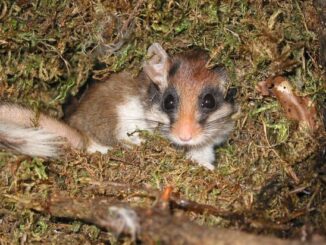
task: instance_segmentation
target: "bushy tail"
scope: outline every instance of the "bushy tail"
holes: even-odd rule
[[[6,103],[0,103],[0,149],[4,149],[32,156],[36,156],[54,158],[59,158],[64,152],[64,148],[69,147],[80,149],[84,149],[87,142],[87,139],[80,132],[66,124],[53,118],[41,113],[37,114],[31,110],[14,104]]]
[[[63,146],[66,142],[63,139],[52,133],[47,132],[45,129],[39,128],[25,128],[19,125],[10,125],[5,122],[0,122],[0,148],[12,151],[18,153],[25,154],[31,156],[35,156],[51,158],[57,158],[61,156],[63,152]]]

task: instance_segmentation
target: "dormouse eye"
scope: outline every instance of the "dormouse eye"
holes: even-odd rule
[[[169,111],[171,111],[175,109],[176,105],[176,101],[175,97],[171,94],[168,94],[165,98],[163,102],[163,104],[164,110]]]
[[[216,101],[214,96],[213,95],[209,93],[210,94],[206,94],[203,98],[201,103],[201,107],[205,109],[214,109],[216,105]]]

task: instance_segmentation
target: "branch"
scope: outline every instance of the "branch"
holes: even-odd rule
[[[175,217],[165,210],[156,207],[149,209],[137,207],[133,208],[124,203],[114,201],[104,198],[95,198],[90,200],[76,199],[59,195],[54,195],[46,202],[35,199],[25,200],[27,199],[8,195],[6,197],[19,202],[25,207],[31,209],[36,210],[42,213],[49,214],[55,217],[77,219],[94,224],[103,229],[119,234],[131,235],[135,240],[136,238],[146,244],[150,243],[159,242],[166,244],[217,244],[247,244],[256,245],[260,244],[271,245],[295,245],[308,244],[295,240],[283,240],[276,238],[248,234],[240,231],[230,230],[212,227],[201,226],[192,222],[185,218]],[[321,238],[317,241],[311,241],[311,245],[325,244]]]

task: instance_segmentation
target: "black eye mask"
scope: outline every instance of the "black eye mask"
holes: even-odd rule
[[[155,84],[153,83],[152,82],[148,88],[147,92],[148,96],[149,99],[151,104],[159,104],[161,100],[162,95],[160,91],[159,92],[159,87]]]
[[[177,92],[175,88],[173,87],[168,87],[164,92],[162,97],[161,106],[162,110],[167,113],[170,114],[176,112],[177,108],[178,110],[179,102],[179,97]]]
[[[234,104],[236,95],[237,95],[238,91],[239,90],[235,87],[230,87],[232,88],[228,89],[225,99],[225,101],[229,103]]]
[[[201,94],[198,99],[198,106],[201,116],[200,114],[200,118],[199,123],[204,123],[208,117],[210,113],[214,112],[215,111],[223,104],[224,100],[223,95],[218,88],[212,87],[208,87],[204,88]]]

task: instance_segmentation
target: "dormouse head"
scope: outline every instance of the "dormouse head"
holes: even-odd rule
[[[148,50],[148,59],[144,64],[144,71],[152,83],[151,92],[154,96],[152,102],[161,112],[166,114],[169,120],[169,124],[162,127],[163,133],[174,143],[178,145],[191,147],[202,146],[209,144],[218,144],[224,141],[231,130],[233,124],[230,117],[233,112],[233,106],[224,99],[227,76],[226,72],[222,67],[207,68],[208,55],[205,51],[197,49],[183,53],[170,57],[158,43],[153,43]]]

